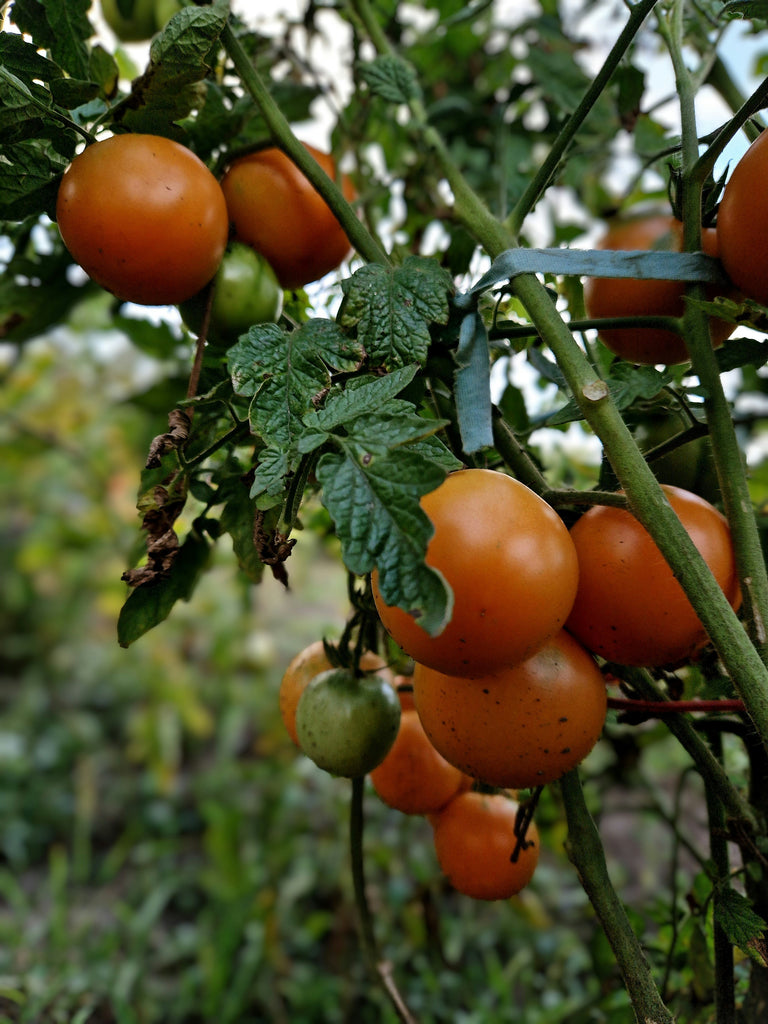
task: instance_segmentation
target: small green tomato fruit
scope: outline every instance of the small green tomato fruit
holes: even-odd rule
[[[207,335],[208,342],[216,346],[230,346],[254,324],[277,322],[282,311],[283,292],[271,267],[263,257],[245,244],[234,242],[227,249],[213,282],[214,292]],[[207,296],[207,288],[178,306],[182,319],[189,329],[198,335],[201,329]]]
[[[332,669],[315,677],[304,690],[297,706],[296,729],[300,748],[318,766],[333,775],[351,778],[363,776],[381,763],[394,742],[398,731],[400,718],[400,701],[393,686],[378,675],[358,677],[347,669]]]

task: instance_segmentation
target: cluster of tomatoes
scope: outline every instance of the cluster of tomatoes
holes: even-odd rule
[[[283,679],[280,698],[282,716],[295,743],[321,767],[336,775],[353,777],[369,773],[382,800],[405,813],[427,814],[432,822],[439,862],[456,889],[478,898],[503,898],[519,891],[531,879],[538,855],[538,840],[531,822],[520,831],[520,810],[510,791],[536,788],[559,778],[584,760],[601,735],[607,712],[606,684],[599,662],[656,667],[679,664],[695,657],[708,640],[705,629],[648,532],[624,506],[594,505],[568,530],[556,512],[528,487],[502,472],[468,468],[451,474],[420,502],[434,528],[425,561],[445,578],[453,593],[452,616],[440,634],[428,635],[408,611],[387,603],[376,571],[371,582],[381,623],[400,648],[413,659],[412,694],[398,700],[386,665],[372,653],[365,656],[359,672],[332,668],[321,642],[295,658]],[[730,531],[723,515],[703,498],[680,488],[665,486],[666,496],[733,607],[739,606],[739,588]]]
[[[293,743],[329,773],[352,778],[368,773],[374,789],[385,804],[405,814],[426,816],[431,824],[438,863],[454,889],[471,897],[488,900],[507,898],[521,891],[533,875],[540,854],[536,824],[525,821],[514,792],[482,792],[473,788],[475,780],[442,756],[429,739],[414,704],[410,678],[394,675],[381,658],[368,651],[361,657],[358,673],[333,667],[323,642],[316,641],[295,656],[285,671],[280,686],[279,703],[282,719]]]
[[[71,255],[93,280],[122,300],[145,305],[177,304],[189,328],[199,333],[213,284],[207,338],[212,344],[230,345],[253,324],[278,320],[282,309],[283,289],[297,289],[335,269],[348,254],[351,246],[338,220],[308,180],[279,148],[267,148],[233,159],[220,181],[191,150],[166,137],[135,133],[116,135],[90,145],[68,166],[58,189],[56,214],[60,233]],[[332,157],[307,145],[307,149],[330,176],[336,175]],[[355,194],[347,176],[341,180],[348,199]]]

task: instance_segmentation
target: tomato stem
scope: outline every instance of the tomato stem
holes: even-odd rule
[[[577,769],[573,769],[560,779],[560,787],[564,802],[568,827],[568,834],[565,846],[569,858],[578,871],[581,883],[591,902],[612,948],[630,998],[637,1021],[653,1021],[657,1024],[673,1024],[674,1018],[665,1005],[653,980],[644,950],[632,928],[623,905],[614,888],[608,873],[604,852],[596,825],[588,809]]]
[[[506,219],[505,226],[514,236],[518,233],[525,218],[551,183],[561,164],[566,151],[606,87],[637,33],[659,0],[641,0],[630,7],[630,13],[624,28],[586,92],[559,132],[545,159]]]
[[[376,975],[403,1024],[416,1024],[394,980],[390,963],[382,959],[376,942],[371,911],[366,892],[363,849],[365,776],[353,778],[350,805],[350,824],[349,833],[352,875],[355,900],[360,923],[362,941],[365,954],[371,968]]]

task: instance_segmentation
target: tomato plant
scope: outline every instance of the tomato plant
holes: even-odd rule
[[[593,506],[570,530],[579,558],[579,583],[576,598],[566,626],[589,649],[609,660],[629,665],[659,666],[675,664],[690,658],[706,640],[706,631],[677,580],[648,533],[629,510],[607,506]],[[670,485],[663,485],[669,501],[732,605],[740,603],[740,593],[731,535],[725,517],[702,497]]]
[[[279,689],[279,708],[284,726],[294,744],[299,747],[296,725],[297,706],[304,690],[313,679],[322,673],[330,671],[334,667],[328,657],[325,646],[321,639],[313,642],[294,656],[283,673]],[[391,673],[383,659],[372,652],[364,652],[360,659],[359,669],[364,672],[374,673],[394,685]]]
[[[522,841],[518,831],[519,803],[502,793],[489,794],[470,791],[458,794],[443,810],[432,818],[434,844],[439,863],[449,882],[460,893],[481,900],[503,900],[516,895],[529,884],[537,866],[540,849],[538,831],[534,823],[529,824]]]
[[[278,321],[282,310],[283,294],[273,270],[262,256],[243,243],[232,243],[227,249],[211,285],[213,289],[206,338],[213,346],[229,346],[253,324]],[[194,296],[179,305],[179,310],[185,324],[196,334],[200,333],[209,299],[208,286]]]
[[[681,317],[684,311],[685,285],[671,280],[646,280],[627,278],[587,278],[584,287],[584,299],[587,316],[596,319],[639,316]],[[628,361],[643,364],[675,364],[688,361],[689,355],[684,337],[679,332],[659,327],[648,327],[639,325],[628,327],[606,327],[600,329],[600,337],[611,351]],[[681,252],[683,245],[683,224],[672,216],[660,214],[638,216],[611,224],[598,244],[602,249],[629,250],[661,249]],[[732,333],[736,325],[712,317],[710,327],[713,345],[718,346]],[[711,227],[702,231],[703,251],[712,256],[719,256],[718,234]]]
[[[748,297],[763,304],[768,303],[768,274],[766,270],[765,249],[766,231],[768,227],[768,208],[761,186],[768,168],[768,139],[763,132],[752,144],[735,166],[726,184],[718,210],[716,230],[721,259],[727,273],[736,286]]]
[[[225,173],[221,182],[235,238],[261,253],[273,268],[283,288],[296,289],[320,278],[334,269],[349,255],[351,247],[345,231],[321,196],[285,153],[273,146],[234,160]],[[335,178],[335,164],[332,157],[305,143],[306,148],[330,178]],[[354,199],[355,191],[350,178],[342,174],[342,189],[347,199]]]
[[[761,67],[759,4],[634,1],[611,13],[599,3],[304,3],[291,15],[186,0],[171,29],[155,32],[143,67],[70,0],[5,3],[0,45],[0,224],[3,459],[14,578],[0,595],[19,718],[17,753],[28,749],[30,708],[70,708],[92,674],[91,640],[115,605],[111,590],[80,624],[65,614],[67,637],[48,667],[49,593],[80,597],[80,582],[122,572],[125,599],[116,618],[122,661],[109,700],[129,675],[143,723],[103,759],[145,758],[162,787],[164,879],[201,864],[201,901],[155,893],[162,935],[178,934],[178,914],[202,908],[183,933],[202,943],[179,960],[212,968],[173,988],[182,1005],[156,1007],[154,984],[122,994],[147,1024],[174,1017],[322,1019],[353,1005],[361,1020],[382,1015],[343,945],[353,896],[367,960],[402,1020],[410,1017],[396,978],[404,970],[425,1019],[508,1019],[507,984],[487,984],[488,958],[461,957],[461,978],[417,946],[438,937],[442,906],[451,912],[448,948],[469,948],[480,933],[499,958],[525,947],[514,990],[542,1011],[553,1024],[584,1012],[657,1021],[712,1019],[762,1024],[768,992],[764,963],[768,892],[761,852],[768,842],[768,574],[766,570],[765,311],[733,290],[711,305],[687,301],[679,277],[699,296],[718,275],[717,258],[679,252],[681,225],[663,214],[654,234],[620,243],[638,251],[638,281],[623,281],[619,250],[585,254],[583,239],[616,210],[654,209],[665,194],[691,237],[724,254],[739,175],[733,173],[717,215],[719,165],[732,141],[759,133],[768,85],[742,100],[728,72],[725,38],[748,38]],[[360,772],[386,776],[387,755],[420,733],[413,712],[359,652],[376,649],[413,678],[418,719],[465,792],[497,786],[534,787],[549,882],[515,913],[461,917],[462,903],[424,874],[419,821],[387,814]],[[336,590],[307,586],[305,555],[330,572],[345,567],[349,610],[336,659],[323,650],[288,667],[277,697],[273,662],[238,664],[238,646],[253,628],[281,650],[252,588],[285,587],[284,629]],[[285,306],[278,320],[252,308],[210,335],[227,355],[188,345],[173,310],[121,310],[123,300],[185,306],[217,277],[228,246],[274,264]],[[148,821],[90,822],[102,803],[89,746],[45,830],[33,878],[71,858],[78,900],[91,875],[88,836],[144,836]],[[58,977],[70,886],[56,870],[55,995],[15,970],[11,987],[28,1018],[125,1017],[108,974]],[[326,827],[341,804],[318,807],[319,788],[296,786],[298,767],[269,732],[278,703],[290,736],[330,771],[349,775],[348,829]],[[658,483],[699,485],[699,444],[712,455],[719,513],[696,506],[713,529],[715,560]],[[643,839],[620,851],[610,820],[629,780],[642,793]],[[647,457],[654,408],[681,410],[679,463]],[[19,790],[3,841],[8,861],[18,864],[38,802]],[[489,879],[497,869],[466,845],[478,829],[464,819],[448,876],[456,883],[464,866]],[[65,740],[44,747],[69,751],[98,727],[92,708],[53,717]],[[94,434],[106,444],[130,493],[126,539],[115,481],[85,450]],[[323,965],[322,1008],[282,971],[302,956]],[[628,916],[610,880],[615,859],[638,870],[638,912]],[[163,627],[162,680],[146,679],[133,646]],[[625,542],[612,554],[614,505],[621,531],[645,530],[632,573],[620,574]],[[712,132],[697,122],[705,86],[735,111]],[[274,938],[274,982],[248,954],[254,933]],[[736,221],[759,226],[762,201],[757,180]],[[442,833],[466,801],[457,793],[429,818]],[[60,497],[56,473],[77,455],[77,491]],[[519,827],[496,863],[505,872],[526,850]],[[635,646],[616,650],[621,610],[631,607]],[[353,885],[331,884],[348,837]],[[398,900],[401,914],[371,913],[367,892]],[[390,934],[382,957],[374,933],[401,923],[409,944]],[[675,794],[674,813],[646,811],[658,792]],[[760,266],[759,239],[749,236],[737,255]],[[553,936],[573,922],[581,956]],[[384,829],[363,834],[365,796]],[[17,600],[37,630],[16,636]],[[313,159],[291,126],[322,140]],[[175,869],[169,836],[183,840],[183,871]],[[599,262],[601,280],[586,283],[587,322],[580,279]],[[416,772],[397,769],[396,789],[409,792]],[[342,55],[338,67],[323,63],[328,40]],[[100,523],[112,549],[90,549]],[[280,828],[299,819],[294,850]],[[258,742],[241,758],[238,729]],[[635,288],[666,265],[668,280]],[[286,886],[264,900],[264,877]],[[590,343],[595,322],[609,346]],[[614,305],[591,304],[602,288]]]
[[[428,739],[415,708],[402,708],[398,733],[393,745],[382,762],[371,773],[371,781],[379,798],[389,806],[406,814],[428,814],[438,811],[463,788],[466,778],[465,774],[445,760]]]
[[[602,733],[607,707],[606,685],[593,658],[574,638],[561,631],[528,660],[478,679],[445,674],[417,663],[413,679],[416,708],[427,735],[437,750],[455,767],[489,785],[507,788],[527,788],[551,782],[582,761],[592,749]]]
[[[401,648],[418,662],[441,671],[470,676],[484,675],[524,660],[561,628],[570,610],[577,586],[577,561],[566,527],[551,507],[525,485],[505,474],[481,469],[465,469],[449,475],[443,483],[420,502],[435,529],[427,547],[426,563],[443,575],[453,590],[453,613],[443,632],[430,637],[407,611],[384,603],[376,572],[373,577],[373,594],[383,625]]]
[[[168,138],[144,134],[116,135],[88,146],[67,168],[58,191],[55,214],[62,238],[73,258],[93,280],[123,300],[146,305],[175,304],[190,298],[214,277],[225,251],[228,229],[226,207],[219,183],[204,163],[192,151]]]
[[[396,693],[390,682],[378,675],[358,676],[349,670],[333,669],[314,677],[303,690],[296,709],[296,732],[300,749],[321,768],[333,775],[355,778],[365,775],[383,760],[396,738],[400,719],[400,704]]]

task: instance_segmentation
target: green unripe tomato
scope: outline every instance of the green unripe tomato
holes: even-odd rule
[[[180,0],[156,0],[155,5],[155,15],[156,31],[162,30],[167,24],[171,17],[181,9],[183,5]]]
[[[101,0],[102,12],[105,20],[121,41],[136,42],[148,40],[157,32],[164,27],[170,19],[182,6],[181,0],[135,0],[131,16],[127,18],[123,17],[118,6],[118,0]]]
[[[712,503],[719,501],[721,497],[712,448],[708,435],[691,440],[656,459],[651,464],[651,469],[661,484],[671,484],[700,495]],[[680,432],[687,424],[681,416],[671,414],[652,414],[638,424],[635,430],[635,438],[641,450],[646,453]]]
[[[353,778],[365,775],[382,762],[394,742],[399,728],[400,702],[394,687],[380,676],[374,675],[359,678],[347,669],[332,669],[317,676],[308,684],[301,696],[296,710],[296,729],[300,748],[317,765],[332,775]]]
[[[102,13],[106,22],[120,40],[128,42],[134,42],[146,40],[152,37],[157,29],[155,7],[155,0],[135,0],[131,16],[127,18],[123,17],[118,7],[117,0],[101,0]]]
[[[282,313],[283,292],[272,269],[263,256],[242,243],[234,242],[227,249],[213,282],[214,291],[207,337],[213,345],[232,345],[252,324],[276,322]],[[207,297],[207,288],[180,305],[179,309],[183,322],[196,334],[200,333]]]

